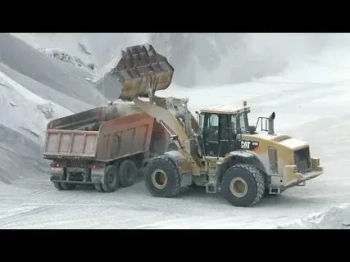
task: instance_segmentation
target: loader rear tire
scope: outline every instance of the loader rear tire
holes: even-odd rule
[[[119,185],[118,176],[118,171],[117,167],[113,165],[110,165],[106,167],[105,172],[103,179],[102,188],[104,192],[112,192],[116,191]]]
[[[138,171],[135,163],[131,160],[124,160],[119,167],[119,177],[120,183],[122,187],[129,187],[133,185],[135,183]]]
[[[234,206],[246,207],[255,205],[260,202],[264,194],[265,188],[265,182],[264,177],[258,169],[253,166],[244,164],[239,164],[233,166],[227,170],[224,174],[221,186],[222,186],[222,193],[225,199]]]
[[[145,173],[145,185],[147,189],[153,196],[158,197],[162,197],[169,198],[178,196],[180,192],[181,186],[181,177],[175,164],[168,156],[163,155],[155,158],[150,161],[147,166]]]

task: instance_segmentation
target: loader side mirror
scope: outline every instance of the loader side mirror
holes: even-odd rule
[[[255,134],[256,132],[256,126],[250,126],[249,125],[248,130],[250,134]]]

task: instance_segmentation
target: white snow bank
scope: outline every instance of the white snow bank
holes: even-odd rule
[[[45,131],[47,123],[52,119],[70,114],[70,111],[48,100],[43,99],[30,91],[18,83],[2,72],[0,72],[0,167],[0,181],[9,184],[13,181],[19,178],[31,177],[42,174],[48,166],[46,161],[42,159],[41,150],[44,140]]]
[[[344,204],[338,207],[333,207],[326,211],[318,214],[313,215],[292,224],[279,226],[278,229],[350,229],[350,204]]]
[[[93,63],[100,68],[104,67],[108,63],[117,56],[119,57],[121,48],[142,43],[147,42],[149,37],[149,33],[12,33],[12,35],[24,41],[28,44],[35,48],[60,48],[73,56],[78,57],[83,60],[86,64]]]
[[[73,56],[61,49],[57,48],[38,48],[38,50],[48,56],[51,56],[57,59],[68,63],[75,66],[89,71],[93,71],[96,69],[96,65],[92,63],[85,64],[83,60],[76,56]]]
[[[52,119],[64,116],[73,113],[68,110],[48,100],[43,99],[16,82],[5,74],[0,71],[0,109],[1,113],[0,118],[0,124],[1,124],[15,130],[38,143],[42,143],[47,123]]]

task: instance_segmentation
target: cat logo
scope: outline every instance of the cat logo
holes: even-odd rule
[[[250,145],[252,143],[249,141],[241,141],[241,148],[244,149],[250,149]]]
[[[246,141],[242,140],[241,143],[241,149],[253,150],[259,146],[259,142],[255,141]]]

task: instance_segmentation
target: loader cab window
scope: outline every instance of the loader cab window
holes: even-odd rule
[[[218,152],[219,136],[219,115],[215,114],[206,113],[202,113],[199,120],[200,122],[201,133],[202,147],[204,150],[204,154],[208,156],[216,156]]]
[[[231,124],[232,136],[234,137],[236,136],[238,132],[237,127],[238,129],[238,123],[239,119],[238,119],[237,115],[232,115],[230,116],[231,120]]]
[[[219,135],[219,116],[215,114],[210,114],[212,115],[209,115],[207,124],[208,126],[208,140],[211,141],[218,141]]]
[[[210,156],[221,157],[232,150],[232,141],[236,139],[234,134],[232,122],[232,115],[222,114],[215,114],[205,113],[200,115],[200,119],[201,133],[202,147],[206,156]],[[234,125],[236,126],[237,118],[237,116],[234,121]]]

